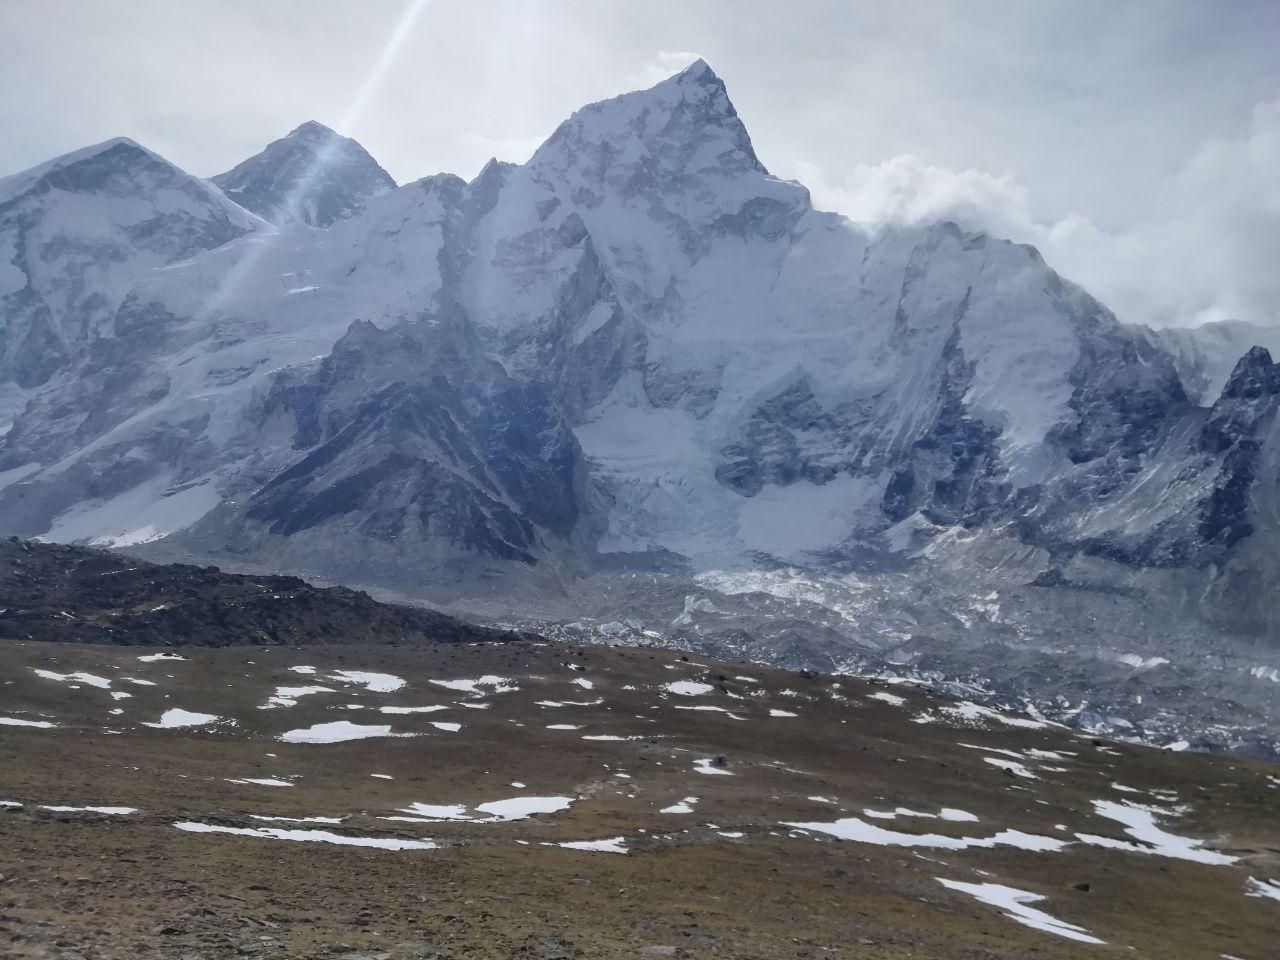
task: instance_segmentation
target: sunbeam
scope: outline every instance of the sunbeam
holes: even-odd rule
[[[396,62],[430,0],[409,0],[400,18],[341,118],[339,126],[340,136],[356,124]],[[279,230],[274,225],[264,225],[257,238],[259,242],[246,244],[245,253],[203,306],[201,316],[208,317],[227,301],[254,272]],[[312,186],[333,162],[340,143],[336,139],[327,141],[317,150],[314,160],[284,197],[283,208],[293,212]]]

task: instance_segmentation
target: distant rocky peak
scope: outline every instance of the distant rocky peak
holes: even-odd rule
[[[279,225],[296,221],[324,228],[357,212],[371,198],[395,188],[395,181],[357,141],[342,136],[317,121],[307,121],[231,170],[211,179],[230,197],[242,206]]]
[[[1252,346],[1237,362],[1222,392],[1223,398],[1247,399],[1255,399],[1263,396],[1280,394],[1280,365],[1273,362],[1270,351],[1263,346]]]
[[[332,129],[317,121],[309,120],[301,124],[288,134],[284,139],[301,140],[316,144],[324,144],[334,141],[340,141],[348,138],[343,138]],[[356,141],[347,141],[353,143]]]

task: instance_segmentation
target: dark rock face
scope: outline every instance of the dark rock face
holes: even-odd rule
[[[767,484],[786,486],[804,478],[820,484],[833,478],[837,468],[819,453],[804,455],[796,435],[805,430],[831,430],[839,428],[833,417],[824,410],[806,380],[802,378],[761,404],[748,418],[737,441],[719,450],[722,461],[715,469],[716,479],[744,496],[755,496]]]
[[[300,222],[323,228],[358,211],[370,198],[395,188],[395,182],[359,144],[315,122],[306,122],[280,140],[273,141],[260,153],[212,179],[232,200],[270,222],[278,224]]]
[[[1057,428],[1052,437],[1074,465],[1111,457],[1119,464],[1133,461],[1152,447],[1168,422],[1186,414],[1191,406],[1172,363],[1162,352],[1120,330],[1108,329],[1104,319],[1096,315],[1083,318],[1092,335],[1082,339],[1082,354],[1070,377],[1075,388],[1069,404],[1075,418]]]
[[[1254,532],[1250,504],[1257,483],[1275,480],[1260,475],[1268,438],[1280,407],[1280,364],[1273,363],[1269,351],[1255,346],[1239,360],[1220,397],[1211,409],[1202,429],[1200,439],[1203,449],[1221,460],[1221,466],[1211,494],[1201,506],[1199,535],[1214,547],[1229,548]]]
[[[526,639],[530,636],[473,625],[431,610],[374,602],[366,593],[342,588],[317,588],[296,577],[230,575],[210,566],[159,565],[96,550],[6,538],[0,541],[0,592],[8,604],[0,614],[0,639],[143,645],[211,646],[325,643],[464,643]]]
[[[248,501],[244,520],[264,526],[272,536],[286,537],[348,517],[354,533],[382,542],[439,541],[461,551],[532,564],[546,550],[545,537],[569,539],[581,516],[586,479],[581,455],[573,435],[542,388],[509,379],[502,367],[482,354],[468,326],[437,317],[385,330],[357,322],[312,377],[278,383],[259,413],[262,420],[286,414],[297,424],[292,445],[304,456],[265,483]]]
[[[997,445],[1000,431],[971,415],[963,399],[970,382],[971,371],[960,348],[958,328],[948,340],[942,355],[940,383],[932,422],[924,435],[914,441],[905,464],[894,469],[885,490],[882,507],[887,518],[896,523],[918,510],[937,523],[972,523],[985,514],[1009,492],[1000,482],[1002,467]]]

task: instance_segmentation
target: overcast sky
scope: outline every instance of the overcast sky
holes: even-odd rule
[[[1280,3],[1274,1],[974,0],[946,2],[564,0],[0,0],[0,173],[15,171],[86,144],[126,134],[199,176],[219,173],[309,118],[357,138],[400,183],[443,170],[471,177],[490,155],[520,161],[577,106],[654,82],[700,55],[722,76],[764,162],[775,174],[807,183],[818,204],[869,223],[947,216],[1040,246],[1053,266],[1083,283],[1127,320],[1183,324],[1230,315],[1280,323]]]

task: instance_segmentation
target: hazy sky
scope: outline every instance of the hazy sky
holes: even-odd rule
[[[945,215],[1040,245],[1051,263],[1099,295],[1125,319],[1175,324],[1228,315],[1280,322],[1280,3],[1269,1],[984,0],[921,2],[538,0],[0,0],[0,173],[21,169],[68,150],[119,135],[129,135],[197,175],[220,173],[306,119],[320,120],[359,140],[400,183],[443,170],[471,177],[490,155],[518,161],[579,105],[654,82],[699,54],[722,76],[764,162],[776,174],[806,182],[818,203],[871,223]]]

